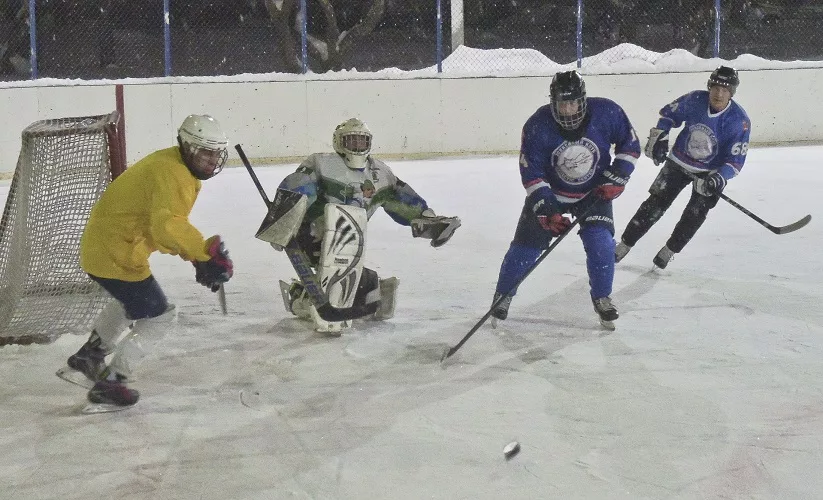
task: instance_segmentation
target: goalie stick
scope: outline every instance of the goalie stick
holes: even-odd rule
[[[721,192],[717,195],[725,201],[742,212],[749,217],[773,233],[780,235],[789,233],[801,229],[809,223],[812,217],[808,214],[796,221],[787,225],[781,226],[775,226],[767,222],[738,203]],[[701,179],[690,172],[680,169],[695,181]]]
[[[325,321],[334,322],[345,321],[362,317],[361,311],[355,306],[344,308],[336,308],[331,305],[327,295],[323,290],[317,277],[310,265],[310,260],[303,250],[299,248],[295,240],[291,239],[284,249],[307,292],[320,317]],[[253,169],[240,144],[236,144],[235,148],[240,158],[250,175],[270,213],[276,208],[277,200],[273,204],[269,199]]]
[[[495,308],[501,304],[511,292],[517,288],[538,266],[552,251],[579,223],[589,211],[587,210],[576,218],[568,228],[555,239],[516,283],[496,300],[494,302],[488,310],[460,341],[452,347],[445,350],[441,358],[441,363],[456,353],[475,332],[488,320]]]

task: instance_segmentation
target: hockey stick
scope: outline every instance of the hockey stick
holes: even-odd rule
[[[488,320],[495,308],[501,304],[507,297],[514,290],[525,280],[552,251],[579,223],[586,215],[591,207],[576,218],[568,228],[555,239],[524,274],[506,293],[501,295],[491,306],[487,312],[481,318],[457,344],[446,350],[441,358],[441,363],[458,351],[467,340]]]
[[[808,214],[799,220],[784,226],[775,226],[767,222],[750,211],[721,192],[717,195],[725,201],[742,212],[761,225],[775,234],[781,235],[801,229],[809,223],[812,215]],[[680,169],[687,175],[696,181],[700,178],[690,172]]]
[[[218,296],[219,302],[223,316],[228,314],[226,298],[225,291],[225,285],[221,283],[218,292]]]
[[[362,311],[354,306],[347,308],[336,308],[331,305],[327,296],[324,292],[316,275],[311,268],[310,260],[303,250],[299,247],[293,238],[284,248],[287,255],[319,315],[323,320],[331,322],[345,321],[362,317]],[[253,169],[240,144],[236,144],[235,148],[241,160],[249,173],[263,200],[269,210],[277,203],[277,199],[274,203],[270,201]]]

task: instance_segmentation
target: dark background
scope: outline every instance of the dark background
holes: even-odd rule
[[[163,0],[37,0],[38,77],[90,79],[164,77]],[[263,0],[171,0],[171,75],[176,76],[205,76],[288,71]],[[714,54],[714,0],[587,0],[584,5],[584,58],[626,41],[657,53],[680,47],[706,59]],[[823,60],[823,2],[806,0],[771,0],[757,3],[748,0],[722,0],[720,58],[733,59],[744,52],[772,60]],[[527,48],[538,50],[557,63],[568,63],[576,60],[576,1],[551,2],[534,0],[465,0],[465,45],[480,49]],[[375,30],[364,37],[344,59],[344,68],[367,72],[392,67],[410,70],[436,65],[436,2],[432,0],[386,0],[386,10]],[[30,79],[28,13],[26,0],[5,0],[0,15],[0,80]],[[335,12],[340,30],[349,28],[365,15],[371,0],[335,0]],[[322,33],[325,21],[319,8],[309,0],[308,33]],[[443,0],[443,58],[450,53],[449,1]],[[299,31],[292,34],[299,44]]]

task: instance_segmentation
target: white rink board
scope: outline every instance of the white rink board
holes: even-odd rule
[[[550,77],[453,78],[187,83],[124,83],[128,159],[131,163],[154,150],[174,144],[178,124],[188,113],[210,113],[222,122],[232,143],[241,143],[252,159],[292,159],[331,149],[330,138],[335,125],[354,115],[366,120],[375,135],[374,153],[386,155],[423,155],[512,152],[518,149],[520,130],[527,117],[539,106],[547,102]],[[823,130],[819,118],[823,111],[823,68],[741,71],[742,82],[736,97],[752,118],[752,144],[808,142],[823,142]],[[0,102],[8,113],[0,132],[0,174],[13,172],[19,151],[21,130],[39,119],[109,113],[115,108],[114,84],[34,86],[22,81],[19,87],[0,88]],[[690,90],[705,88],[708,71],[694,73],[617,75],[585,75],[589,95],[607,97],[624,106],[641,139],[655,123],[660,107]],[[234,150],[229,157],[238,165]]]

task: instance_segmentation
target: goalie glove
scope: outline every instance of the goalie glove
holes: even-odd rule
[[[412,236],[416,237],[431,239],[431,246],[436,248],[442,246],[450,239],[461,223],[460,219],[457,217],[436,216],[431,209],[425,209],[419,218],[411,220]]]

